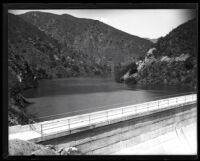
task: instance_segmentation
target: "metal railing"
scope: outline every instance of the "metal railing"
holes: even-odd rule
[[[79,110],[71,112],[62,113],[51,115],[40,117],[34,118],[35,121],[39,122],[43,121],[56,119],[73,116],[79,115],[85,113],[90,113],[93,109],[86,107],[82,107],[83,110]],[[133,105],[134,104],[138,104],[145,101],[145,100],[136,100],[132,101],[125,102],[109,105],[102,106],[98,107],[95,107],[95,111],[92,112],[104,110],[107,110],[113,108],[113,106],[115,107],[126,106],[123,104],[129,104]],[[183,93],[179,93],[170,95],[166,95],[152,98],[150,100],[146,100],[147,101],[145,102],[150,101],[162,99],[174,97],[184,95],[195,94],[195,92],[187,92]]]
[[[68,131],[79,128],[88,126],[92,126],[92,125],[104,122],[108,122],[115,119],[118,119],[126,117],[133,115],[141,114],[145,112],[152,112],[156,110],[160,110],[169,108],[173,108],[179,106],[191,104],[195,103],[197,100],[197,94],[189,94],[191,95],[187,95],[169,98],[161,99],[154,101],[153,101],[137,104],[125,106],[112,109],[101,111],[89,113],[75,116],[63,118],[49,121],[46,121],[30,125],[36,127],[34,128],[36,131],[40,131],[41,137],[48,135],[56,134],[64,131]]]

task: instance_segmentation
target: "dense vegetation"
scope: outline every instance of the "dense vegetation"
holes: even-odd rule
[[[184,53],[185,54],[189,54],[193,57],[196,57],[197,55],[197,35],[198,37],[197,28],[197,19],[193,19],[179,26],[173,30],[168,34],[164,37],[161,37],[155,45],[155,46],[157,50],[155,54],[156,54],[159,56],[167,56],[172,57],[179,56]]]
[[[193,61],[192,58],[190,58],[184,62],[178,62],[174,61],[170,63],[163,61],[157,61],[152,63],[152,64],[145,67],[140,71],[138,72],[138,76],[137,78],[139,83],[144,84],[157,84],[182,85],[190,85],[194,87],[196,86],[197,82],[197,69],[196,62]],[[188,64],[194,64],[194,66],[192,65],[194,67],[188,67]]]
[[[181,25],[175,29],[171,31],[168,35],[159,39],[157,43],[153,47],[156,49],[152,51],[151,55],[147,54],[143,60],[138,65],[139,69],[137,75],[130,75],[128,79],[132,79],[134,81],[131,83],[150,84],[154,84],[185,85],[189,85],[196,88],[197,82],[197,22],[195,18]]]
[[[123,79],[124,74],[125,75],[128,71],[130,75],[131,75],[137,72],[137,66],[135,62],[133,62],[127,65],[122,65],[120,64],[115,66],[115,81],[119,83],[121,83],[126,80]]]
[[[25,99],[21,94],[21,91],[28,88],[32,88],[37,87],[37,81],[40,79],[49,77],[51,73],[52,68],[53,68],[51,64],[55,62],[53,55],[59,55],[59,46],[56,41],[48,37],[42,32],[41,32],[35,27],[29,24],[23,20],[11,14],[8,14],[8,95],[9,101],[8,99],[9,105],[8,109],[9,117],[9,123],[10,125],[27,122],[29,121],[29,117],[26,113],[24,109],[28,103]]]
[[[43,31],[48,35],[59,41],[62,46],[62,53],[65,54],[66,52],[65,50],[66,46],[80,51],[85,54],[90,56],[94,56],[97,61],[104,61],[112,59],[115,63],[122,62],[126,62],[137,57],[145,54],[149,47],[153,44],[151,41],[135,36],[126,33],[116,29],[99,21],[95,20],[88,19],[78,18],[65,14],[61,15],[57,15],[49,13],[39,12],[30,12],[20,15],[23,19],[30,23],[34,25],[39,29]]]

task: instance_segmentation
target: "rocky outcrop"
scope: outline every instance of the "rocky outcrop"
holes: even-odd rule
[[[68,148],[63,147],[59,149],[58,152],[60,155],[82,155],[82,153],[75,147],[66,147]]]
[[[26,156],[31,155],[39,156],[50,155],[82,155],[82,153],[75,147],[63,147],[59,149],[57,149],[57,147],[53,145],[43,145],[37,144],[27,141],[25,141],[17,139],[12,139],[14,140],[9,140],[9,155],[19,156],[26,155]]]

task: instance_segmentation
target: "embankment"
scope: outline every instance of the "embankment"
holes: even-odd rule
[[[196,122],[197,108],[196,110],[197,104],[188,105],[155,113],[147,115],[134,118],[130,120],[108,125],[106,126],[100,127],[77,133],[66,136],[53,139],[39,143],[44,145],[51,144],[55,145],[59,148],[64,147],[76,146],[83,154],[112,154],[125,148],[133,146],[152,139],[161,136],[178,128],[186,126]]]

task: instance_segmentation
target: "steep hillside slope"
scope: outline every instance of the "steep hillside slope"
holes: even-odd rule
[[[27,121],[29,116],[26,116],[24,108],[28,103],[23,97],[20,93],[24,89],[29,88],[33,88],[37,86],[37,81],[43,78],[47,78],[51,76],[53,68],[53,65],[55,62],[54,56],[59,56],[60,50],[59,43],[58,45],[57,41],[50,38],[40,31],[34,26],[28,23],[22,19],[12,14],[8,14],[8,88],[9,94],[8,92],[9,98],[9,124],[13,124],[20,123]]]
[[[152,44],[152,42],[148,40],[135,36],[130,35],[114,28],[99,21],[95,20],[88,19],[78,18],[65,14],[61,15],[57,15],[49,13],[39,12],[29,12],[24,14],[20,15],[23,19],[32,24],[36,26],[47,34],[59,41],[62,44],[63,48],[62,52],[65,53],[65,47],[73,48],[86,54],[95,57],[96,61],[101,61],[103,58],[107,60],[111,60],[115,62],[127,62],[134,58],[145,54],[145,53],[149,48]]]
[[[143,61],[138,62],[138,73],[128,77],[131,81],[132,78],[132,82],[136,82],[137,79],[137,83],[146,84],[159,84],[182,85],[190,85],[196,89],[197,83],[197,35],[198,37],[197,30],[197,20],[193,19],[181,25],[175,29],[170,32],[169,34],[162,38],[160,38],[153,48],[148,51]]]
[[[197,53],[197,39],[198,35],[197,30],[197,20],[195,19],[193,19],[179,26],[173,30],[168,34],[164,37],[161,37],[158,41],[155,46],[157,50],[158,55],[161,56],[178,56],[181,54],[189,54],[192,56],[196,57]]]

